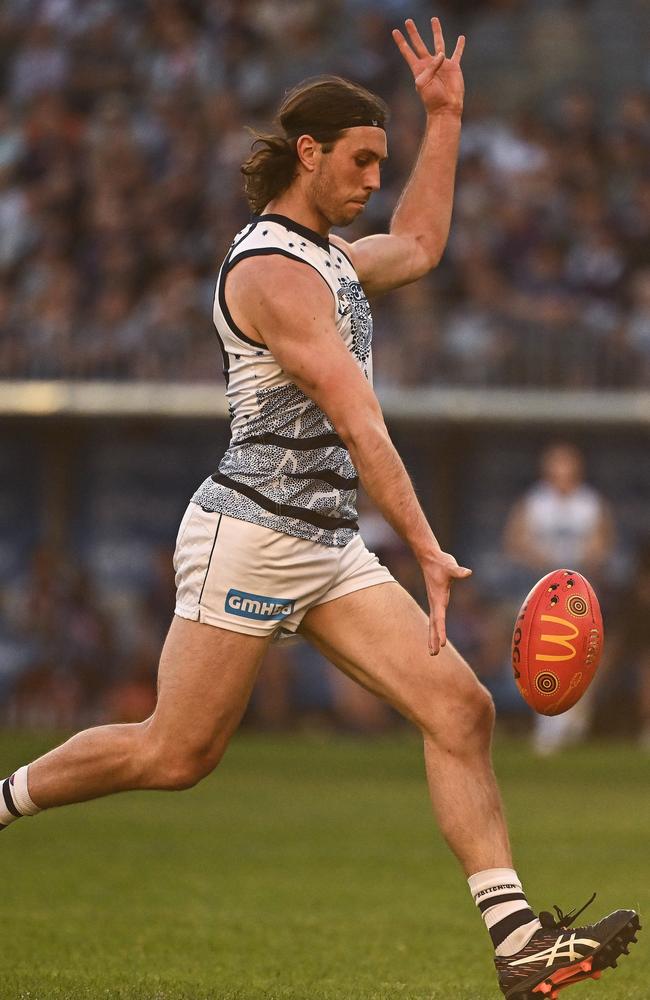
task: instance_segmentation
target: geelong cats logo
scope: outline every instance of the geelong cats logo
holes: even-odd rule
[[[350,315],[351,329],[353,340],[352,350],[355,356],[362,362],[366,362],[369,356],[372,338],[373,326],[371,313],[369,304],[362,287],[358,281],[352,281],[344,276],[339,278],[340,285],[337,291],[339,316]]]

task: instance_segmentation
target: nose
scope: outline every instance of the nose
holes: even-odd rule
[[[364,180],[365,180],[365,189],[371,192],[380,189],[381,183],[380,169],[378,163],[369,164]]]

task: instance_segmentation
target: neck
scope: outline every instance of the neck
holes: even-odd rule
[[[332,226],[322,213],[314,206],[307,203],[302,192],[290,188],[280,196],[268,203],[262,214],[272,213],[283,215],[295,222],[317,233],[327,239]]]
[[[570,495],[577,490],[578,483],[562,483],[558,484],[553,484],[556,491],[562,495],[566,496]]]

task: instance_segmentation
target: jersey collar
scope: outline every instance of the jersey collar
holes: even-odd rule
[[[298,223],[291,219],[283,215],[274,213],[268,213],[263,215],[253,216],[253,222],[264,221],[276,222],[280,224],[290,231],[301,235],[329,253],[330,251],[330,244],[327,239],[315,231]]]

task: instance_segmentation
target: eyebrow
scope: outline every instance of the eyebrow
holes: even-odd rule
[[[380,156],[377,152],[371,149],[367,148],[356,149],[353,155],[357,156],[362,155],[368,155],[380,162],[384,162],[387,158],[387,155]]]

